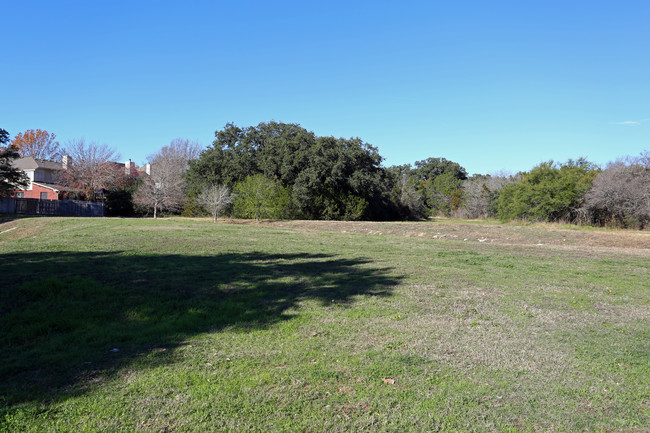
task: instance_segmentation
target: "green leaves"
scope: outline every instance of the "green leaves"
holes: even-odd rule
[[[13,161],[19,157],[18,151],[11,147],[4,148],[0,147],[0,197],[8,196],[12,194],[14,190],[21,188],[26,188],[29,184],[29,180],[24,172],[13,165]]]
[[[234,185],[246,193],[236,200],[234,211],[235,215],[252,218],[279,218],[279,214],[310,219],[385,219],[391,208],[388,198],[389,185],[386,170],[380,166],[382,159],[376,148],[356,138],[317,137],[297,124],[288,124],[273,121],[243,128],[228,123],[223,130],[217,132],[213,147],[204,152],[199,160],[191,164],[186,178],[188,182],[190,194],[196,194],[207,184],[214,183]],[[263,190],[273,195],[263,198]],[[278,214],[279,202],[284,210]]]
[[[504,187],[499,197],[498,213],[501,219],[508,220],[517,218],[535,220],[557,221],[563,218],[573,219],[577,210],[580,206],[583,198],[599,170],[595,165],[583,159],[575,161],[570,160],[560,166],[552,161],[542,163],[524,175],[521,182]]]
[[[444,174],[451,173],[456,179],[463,180],[467,179],[467,173],[465,169],[456,162],[450,161],[445,158],[428,158],[424,160],[416,162],[413,172],[419,179],[425,181],[434,179],[439,176]]]
[[[284,187],[276,181],[265,177],[261,173],[247,177],[235,185],[234,190],[235,196],[233,210],[233,216],[241,218],[253,218],[257,220],[261,218],[286,218],[290,216],[290,211],[291,201],[289,188]]]
[[[433,214],[442,213],[446,215],[450,215],[451,211],[458,209],[462,201],[462,181],[455,176],[453,172],[446,172],[422,183],[422,187],[429,206]]]

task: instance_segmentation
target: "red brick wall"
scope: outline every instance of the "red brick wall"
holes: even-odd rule
[[[32,190],[16,191],[17,192],[24,192],[24,198],[32,198],[41,199],[41,192],[47,193],[47,200],[58,200],[58,193],[51,189],[42,187],[36,184],[32,184]]]

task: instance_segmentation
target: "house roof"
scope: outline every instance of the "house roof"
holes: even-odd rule
[[[60,191],[62,187],[58,185],[41,183],[39,182],[33,182],[34,185],[38,185],[38,186],[46,188],[51,189],[58,192]]]
[[[34,170],[38,168],[53,170],[63,170],[63,163],[44,159],[37,159],[31,156],[27,156],[15,160],[13,164],[18,168],[25,170]],[[122,169],[126,169],[126,164],[124,163],[110,161],[106,163]],[[139,173],[146,171],[146,167],[137,167],[133,162],[130,169]]]
[[[14,161],[14,166],[23,170],[34,170],[38,168],[46,169],[51,170],[62,170],[63,166],[61,162],[58,162],[40,159],[36,159],[31,156],[20,158]]]
[[[33,184],[46,188],[54,190],[58,192],[63,191],[78,191],[77,189],[67,186],[58,184],[54,184],[41,182],[33,182]]]

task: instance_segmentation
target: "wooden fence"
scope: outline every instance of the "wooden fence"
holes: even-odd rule
[[[9,213],[33,215],[67,216],[90,217],[103,217],[105,212],[104,206],[104,202],[92,202],[73,200],[46,200],[23,198],[0,198],[0,213]]]

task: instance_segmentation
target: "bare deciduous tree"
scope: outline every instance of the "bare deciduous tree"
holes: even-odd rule
[[[171,141],[169,145],[165,146],[156,154],[148,157],[150,160],[159,159],[164,159],[170,161],[176,161],[178,169],[184,172],[187,170],[189,161],[193,160],[198,158],[202,150],[200,144],[195,141],[191,141],[187,139],[176,138]]]
[[[76,189],[86,200],[91,200],[98,189],[109,188],[120,183],[125,174],[122,166],[114,161],[120,159],[119,152],[105,144],[99,144],[95,142],[86,143],[83,138],[69,141],[66,145],[64,152],[68,159],[64,161],[65,169],[62,174],[60,181],[67,186]]]
[[[179,211],[182,207],[185,196],[182,189],[183,183],[182,172],[175,166],[173,161],[162,158],[156,158],[151,166],[151,171],[150,175],[145,177],[134,197],[134,202],[144,206],[149,206],[153,208],[153,217],[157,218],[158,210]]]
[[[586,195],[584,207],[592,220],[601,224],[612,224],[627,227],[635,227],[642,228],[650,223],[650,153],[646,151],[636,158],[629,158],[608,164],[605,170],[599,173],[594,180],[591,188]]]
[[[169,145],[164,147],[154,155],[150,155],[151,171],[150,175],[146,177],[135,195],[134,199],[137,204],[153,207],[154,218],[157,218],[158,210],[165,210],[175,212],[181,210],[185,200],[183,173],[187,170],[189,161],[197,158],[201,150],[199,143],[177,138],[171,141]]]
[[[198,198],[199,203],[205,207],[213,216],[213,221],[216,223],[220,212],[224,210],[232,203],[233,197],[230,188],[224,185],[212,185],[205,188],[201,193]]]

